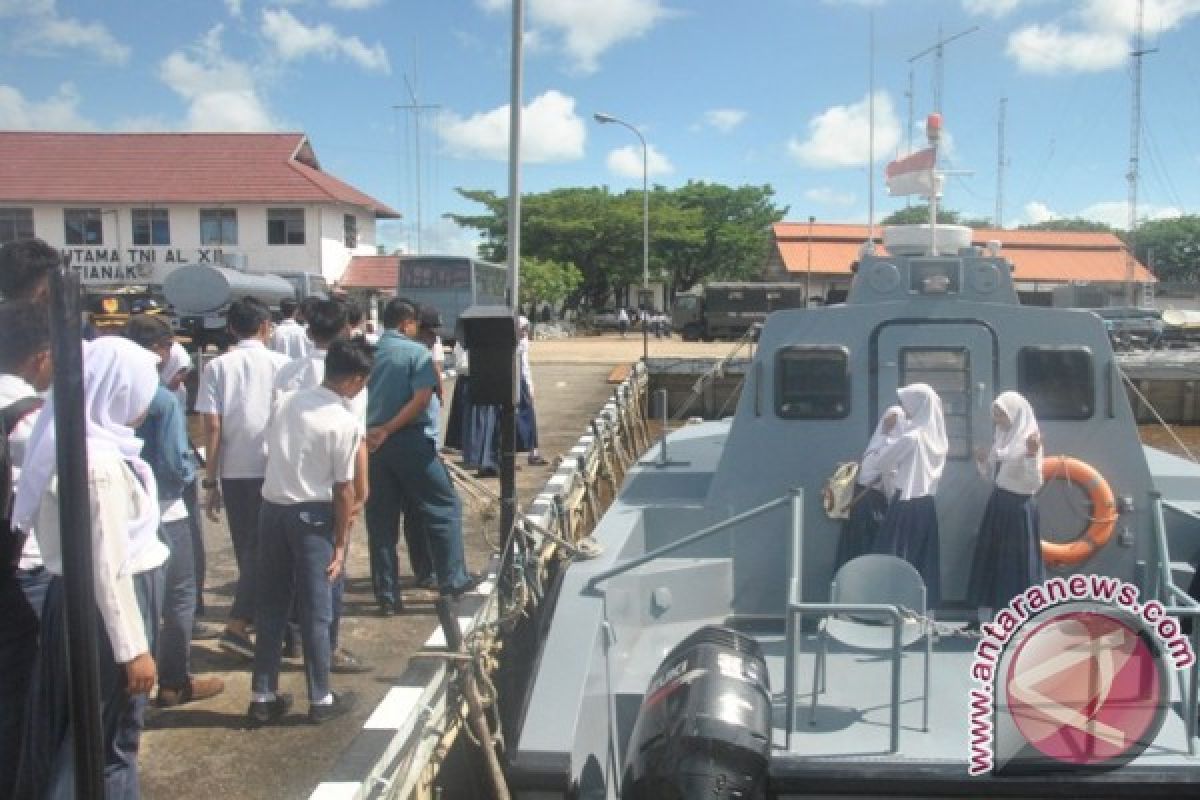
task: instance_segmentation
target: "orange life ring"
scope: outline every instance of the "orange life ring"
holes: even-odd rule
[[[1115,498],[1109,485],[1100,473],[1087,463],[1068,456],[1051,456],[1044,459],[1042,471],[1043,480],[1065,479],[1081,487],[1088,495],[1092,508],[1089,525],[1077,538],[1068,542],[1050,542],[1043,539],[1040,544],[1043,559],[1048,565],[1056,567],[1080,564],[1104,547],[1111,537],[1117,518]]]

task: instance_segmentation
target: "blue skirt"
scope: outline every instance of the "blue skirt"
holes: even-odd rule
[[[445,446],[460,450],[465,467],[479,469],[496,469],[498,464],[499,438],[499,407],[473,404],[470,393],[470,376],[461,374],[456,380],[449,413],[445,438]]]
[[[520,399],[516,411],[516,452],[528,452],[538,448],[538,434],[536,416],[533,400],[527,383],[522,377],[520,387]]]
[[[932,496],[923,496],[905,500],[894,500],[889,506],[877,536],[873,552],[898,556],[911,563],[921,576],[926,585],[927,606],[934,609],[940,602],[940,541],[935,503]]]
[[[997,488],[991,494],[980,526],[968,588],[968,599],[972,605],[996,610],[1006,606],[1015,597],[1034,584],[1043,581],[1045,574],[1040,548],[1038,511],[1033,497]]]
[[[851,507],[848,518],[844,522],[838,544],[834,569],[835,571],[852,559],[871,552],[888,507],[887,499],[883,492],[873,488],[869,489],[855,483],[853,498],[858,498]]]

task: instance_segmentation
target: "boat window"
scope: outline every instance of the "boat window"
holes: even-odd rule
[[[850,386],[848,350],[837,346],[806,346],[785,348],[778,352],[776,371],[776,412],[779,417],[787,419],[838,419],[847,417],[850,410]]]
[[[1085,347],[1023,347],[1018,354],[1018,390],[1030,403],[1039,420],[1079,420],[1092,418],[1095,406],[1095,377],[1091,352]]]
[[[900,353],[900,384],[905,385],[913,383],[925,383],[935,390],[942,402],[948,442],[948,458],[969,459],[971,451],[970,352],[962,348],[903,348]]]

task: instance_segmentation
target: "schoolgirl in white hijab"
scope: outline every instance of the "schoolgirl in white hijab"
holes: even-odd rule
[[[934,497],[945,466],[948,443],[940,398],[929,385],[917,383],[896,390],[900,403],[907,417],[907,425],[901,435],[879,453],[875,463],[881,474],[892,474],[893,498],[879,532],[874,551],[896,555],[911,562],[925,580],[928,602],[934,606],[940,599],[940,551],[938,526]]]
[[[889,498],[893,490],[891,473],[885,474],[878,467],[878,456],[902,434],[907,425],[905,411],[898,405],[893,405],[886,410],[880,419],[862,457],[853,490],[852,502],[839,539],[835,560],[835,570],[854,558],[871,552],[886,512]]]
[[[1007,605],[1011,599],[1044,578],[1044,566],[1041,558],[1037,507],[1034,495],[1041,486],[1043,454],[1040,431],[1032,407],[1022,395],[1008,390],[993,401],[994,434],[991,449],[981,461],[987,477],[994,477],[995,484],[981,521],[968,589],[969,599],[979,610],[980,622],[990,616],[992,610]]]
[[[153,474],[141,457],[142,442],[134,434],[134,427],[145,414],[160,382],[156,356],[125,338],[109,336],[83,343],[84,410],[91,524],[90,538],[75,540],[91,542],[97,612],[99,616],[99,683],[106,755],[105,778],[109,797],[128,797],[128,787],[136,785],[136,742],[140,733],[146,693],[152,688],[156,675],[153,653],[159,603],[161,567],[169,552],[158,538],[159,508]],[[14,524],[35,531],[48,570],[54,575],[47,592],[41,632],[44,645],[35,675],[18,780],[19,796],[41,796],[60,791],[71,782],[66,703],[69,679],[61,643],[66,641],[62,547],[56,462],[55,399],[53,389],[30,439],[14,507]]]
[[[173,341],[167,358],[160,366],[160,377],[162,384],[179,398],[182,408],[187,409],[187,388],[182,384],[188,373],[192,371],[194,364],[191,356],[181,344]]]

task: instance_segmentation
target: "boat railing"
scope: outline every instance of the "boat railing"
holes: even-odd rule
[[[1191,621],[1189,639],[1193,654],[1200,648],[1200,624],[1195,620],[1200,619],[1200,605],[1185,591],[1175,584],[1171,570],[1171,560],[1163,511],[1164,501],[1160,492],[1152,491],[1151,499],[1156,547],[1159,597],[1166,602],[1165,612],[1174,617]],[[1195,742],[1197,731],[1197,711],[1200,704],[1200,665],[1193,663],[1185,676],[1179,672],[1180,683],[1187,681],[1181,688],[1181,693],[1184,698],[1183,717],[1186,729],[1189,756],[1195,756]]]
[[[594,592],[599,583],[618,576],[693,544],[709,538],[730,528],[779,508],[790,505],[792,510],[790,547],[794,551],[799,550],[802,540],[803,514],[803,488],[793,488],[780,497],[709,526],[673,542],[666,544],[593,575],[587,582],[586,591]]]

